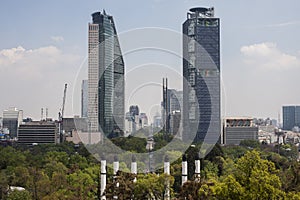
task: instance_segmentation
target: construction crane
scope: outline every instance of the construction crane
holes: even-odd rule
[[[64,112],[65,104],[66,96],[67,88],[67,84],[65,84],[63,98],[63,104],[62,102],[61,112],[59,112],[59,133],[60,143],[62,143],[64,139],[63,134],[63,122]]]

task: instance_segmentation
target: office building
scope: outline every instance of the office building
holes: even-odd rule
[[[155,128],[160,128],[162,123],[162,119],[160,114],[157,112],[153,118],[153,122],[152,126]]]
[[[224,119],[223,129],[223,133],[221,139],[221,144],[232,145],[239,145],[242,140],[258,140],[258,132],[259,128],[253,122],[253,118],[249,117],[228,117]]]
[[[129,109],[129,112],[126,113],[125,124],[125,136],[136,133],[138,130],[148,127],[148,118],[146,114],[147,113],[140,113],[139,108],[137,105],[131,105]]]
[[[179,91],[172,89],[170,91],[170,112],[179,111],[181,111],[182,108],[181,108],[183,100],[183,91]]]
[[[10,107],[8,110],[4,110],[3,113],[3,128],[6,128],[9,132],[10,137],[13,138],[17,138],[18,136],[18,128],[22,121],[23,117],[23,111],[18,109],[14,107]]]
[[[81,117],[83,117],[87,118],[88,114],[88,80],[82,80],[81,91]]]
[[[175,135],[177,135],[178,138],[181,138],[182,137],[180,131],[179,133],[181,122],[181,112],[180,110],[176,110],[170,113],[170,134]]]
[[[1,116],[0,118],[0,130],[2,130],[3,122],[3,120]]]
[[[290,105],[292,106],[283,106],[283,129],[286,130],[291,130],[295,127],[300,127],[300,106]]]
[[[133,130],[133,126],[134,124],[130,116],[129,118],[128,115],[129,117],[129,113],[126,113],[125,126],[125,131],[124,136],[127,137],[132,134]]]
[[[22,124],[19,127],[18,142],[17,140],[18,144],[23,145],[43,144],[58,143],[59,139],[58,134],[58,126],[56,122],[49,120],[44,120],[42,121],[33,121]]]
[[[139,107],[136,105],[132,105],[131,107],[130,105],[129,112],[130,116],[133,117],[140,115],[139,114]]]
[[[144,128],[148,126],[148,118],[146,114],[147,113],[140,113],[139,118],[139,129]]]
[[[124,127],[124,63],[114,21],[112,16],[108,15],[104,12],[96,12],[92,14],[92,23],[89,23],[88,40],[88,115],[91,131],[102,131],[106,136],[114,132],[120,132]]]
[[[183,25],[183,75],[184,77],[183,84],[183,139],[186,140],[203,141],[214,144],[218,139],[221,133],[221,120],[220,113],[221,109],[220,98],[220,20],[214,16],[214,8],[192,8],[187,14],[187,19]]]
[[[127,134],[131,134],[136,132],[136,131],[140,129],[141,124],[140,123],[140,114],[139,107],[136,105],[131,105],[129,108],[129,112],[126,113],[126,123],[125,128],[126,126],[126,131],[125,131]],[[146,118],[142,117],[144,122],[145,124],[145,119]],[[145,117],[147,117],[146,114]]]
[[[80,118],[79,116],[75,116],[72,118],[64,118],[63,121],[63,129],[66,135],[67,134],[68,136],[68,132],[69,133],[76,130],[84,132],[88,132],[88,123],[87,118]]]
[[[183,93],[182,91],[178,91],[174,89],[169,89],[168,86],[168,79],[166,78],[167,79],[163,79],[163,100],[161,103],[161,108],[162,122],[165,124],[162,124],[162,128],[163,126],[164,128],[165,133],[170,133],[174,131],[171,131],[173,125],[171,125],[171,116],[174,112],[175,113],[181,112],[181,105],[183,101]],[[180,123],[181,121],[182,120],[177,121]]]

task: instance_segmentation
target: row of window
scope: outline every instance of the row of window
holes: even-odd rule
[[[92,24],[94,25],[90,24],[89,27],[90,32],[92,30],[97,31],[99,26],[96,24]]]

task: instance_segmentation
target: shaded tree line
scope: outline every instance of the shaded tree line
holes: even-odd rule
[[[297,148],[291,145],[274,146],[262,145],[254,141],[244,141],[238,146],[222,146],[216,145],[208,155],[201,159],[201,180],[195,180],[194,175],[195,166],[194,161],[202,144],[196,144],[188,148],[185,153],[188,161],[189,181],[181,185],[181,157],[172,163],[170,169],[171,175],[164,175],[161,169],[153,173],[133,175],[129,173],[129,166],[125,163],[120,163],[120,171],[113,177],[112,169],[108,168],[107,185],[105,192],[107,199],[112,199],[117,196],[121,199],[163,199],[167,186],[173,199],[275,199],[300,199],[300,164],[296,161]],[[39,145],[31,147],[0,147],[0,199],[19,199],[32,200],[68,199],[73,200],[98,199],[100,187],[100,163],[81,145],[70,143],[54,145]],[[136,138],[118,138],[113,143],[136,148],[142,151],[145,146],[145,140]],[[168,143],[172,138],[165,140],[161,135],[156,135],[155,139],[160,148]],[[25,187],[24,191],[9,190],[9,186]],[[168,154],[178,155],[175,151]],[[133,152],[134,149],[127,149]],[[132,181],[136,178],[136,182]]]

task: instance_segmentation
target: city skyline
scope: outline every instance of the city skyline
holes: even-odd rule
[[[164,12],[168,7],[170,1],[156,0],[142,4],[137,1],[127,4],[141,6],[139,10],[129,13],[124,11],[118,12],[119,7],[125,6],[123,2],[118,6],[116,2],[108,2],[85,4],[77,2],[73,3],[69,11],[64,4],[72,3],[67,1],[63,3],[54,2],[42,4],[29,1],[28,5],[20,6],[27,9],[14,8],[11,2],[6,2],[1,10],[3,29],[1,33],[0,55],[1,84],[5,86],[2,91],[3,95],[0,107],[2,111],[12,106],[24,110],[24,115],[39,119],[41,107],[49,107],[49,116],[56,118],[61,104],[64,83],[69,83],[71,89],[78,68],[86,55],[86,49],[87,33],[85,28],[91,13],[96,10],[106,9],[117,21],[119,33],[135,28],[154,26],[171,29],[181,33],[181,25],[185,18],[186,11],[194,6],[215,7],[218,17],[222,19],[222,69],[225,92],[225,115],[263,117],[277,118],[282,106],[288,104],[299,104],[300,100],[297,90],[297,75],[299,71],[299,48],[294,41],[299,32],[300,18],[296,8],[299,2],[290,0],[285,5],[289,4],[289,12],[279,15],[282,5],[277,2],[266,1],[262,2],[256,1],[231,4],[214,1],[182,1],[174,5],[173,11],[167,17]],[[80,103],[72,110],[73,90],[69,89],[67,99],[66,116],[80,115]],[[14,27],[20,27],[22,34],[15,31]],[[27,22],[22,24],[17,18],[21,17]],[[7,14],[13,9],[17,9],[14,15]],[[6,23],[8,15],[14,23]],[[140,105],[142,111],[148,112],[144,105]],[[252,15],[253,10],[245,8],[254,8],[256,15]],[[41,22],[48,21],[48,28]],[[40,14],[40,18],[34,18],[35,14]],[[76,16],[69,14],[77,11]],[[170,87],[177,89],[173,86],[170,80]],[[43,12],[47,6],[48,12]],[[74,16],[78,20],[71,20]],[[129,65],[134,62],[128,60]],[[78,95],[78,103],[81,95]]]

